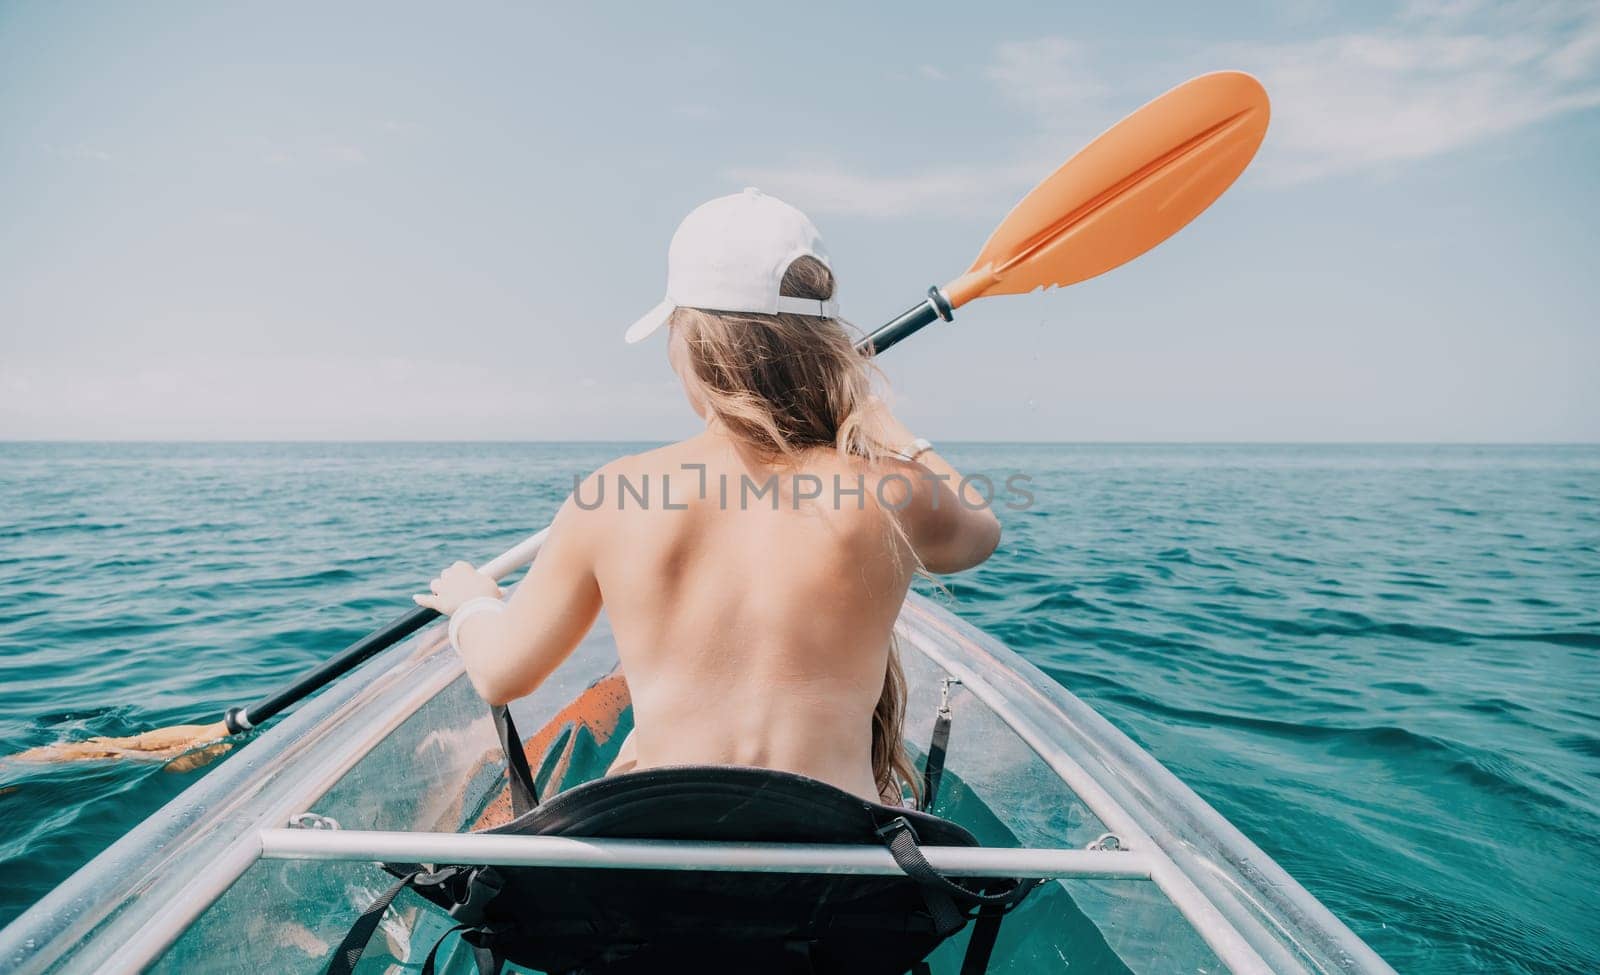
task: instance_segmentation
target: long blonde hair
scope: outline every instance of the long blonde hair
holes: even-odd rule
[[[668,325],[684,344],[697,395],[709,416],[714,416],[731,435],[773,462],[793,463],[803,450],[829,445],[840,453],[875,460],[885,452],[870,428],[871,375],[869,365],[840,321],[788,313],[772,315],[679,308],[674,311]],[[920,787],[902,740],[906,685],[896,646],[891,638],[884,685],[873,714],[871,759],[876,784],[882,796],[899,796],[902,782],[916,794]],[[826,301],[834,296],[835,280],[828,267],[813,257],[803,256],[792,262],[781,281],[781,295]],[[899,558],[905,537],[891,517],[892,531],[885,537],[887,555]]]

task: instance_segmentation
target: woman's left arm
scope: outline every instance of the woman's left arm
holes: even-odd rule
[[[473,613],[459,624],[456,644],[474,687],[490,705],[501,705],[532,692],[570,655],[594,623],[603,602],[594,571],[593,521],[569,499],[552,523],[549,536],[524,579],[502,611]],[[466,563],[458,561],[433,582],[431,594],[414,596],[417,603],[450,615],[474,597],[498,597],[501,593],[495,581]]]

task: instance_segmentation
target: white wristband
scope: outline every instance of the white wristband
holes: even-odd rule
[[[484,596],[470,599],[459,606],[451,616],[448,628],[449,641],[460,650],[460,629],[468,619],[475,615],[487,612],[501,613],[505,608],[505,604],[500,598]]]
[[[933,445],[927,439],[918,437],[897,454],[901,459],[910,462],[915,461],[920,455],[932,449]]]

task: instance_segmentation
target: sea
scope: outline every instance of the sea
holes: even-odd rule
[[[1242,830],[1402,973],[1600,972],[1600,446],[942,444],[958,468],[1027,487],[1032,502],[1002,493],[1003,544],[985,565],[947,580],[950,608],[1013,647],[1128,733]],[[547,522],[580,475],[643,445],[512,443],[0,443],[0,752],[216,718],[228,706],[256,699],[410,606],[408,597],[451,560],[483,561]],[[130,761],[41,765],[0,758],[0,925],[205,773]]]

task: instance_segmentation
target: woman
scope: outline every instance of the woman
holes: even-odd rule
[[[627,331],[630,343],[668,326],[668,358],[705,430],[687,440],[606,464],[566,501],[523,585],[503,604],[495,581],[462,562],[448,568],[416,602],[452,616],[452,635],[476,689],[492,705],[529,694],[570,654],[605,607],[634,704],[635,732],[619,765],[733,764],[805,774],[871,800],[898,801],[911,778],[900,740],[904,687],[892,646],[892,628],[915,571],[957,572],[986,560],[999,542],[1000,524],[976,492],[957,497],[960,474],[870,395],[868,365],[836,318],[835,283],[815,228],[800,211],[750,189],[700,206],[681,223],[669,250],[668,298]]]

